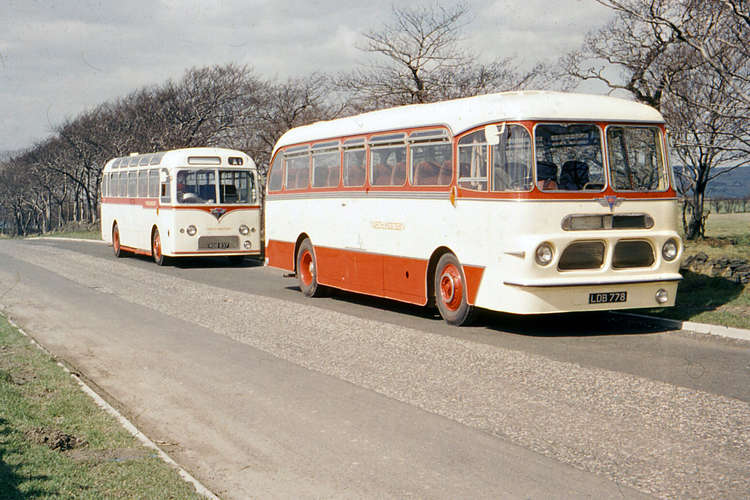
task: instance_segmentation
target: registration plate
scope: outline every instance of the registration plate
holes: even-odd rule
[[[589,304],[616,303],[622,303],[627,301],[627,291],[618,291],[616,292],[595,292],[589,294]]]
[[[200,237],[198,243],[198,248],[202,250],[222,250],[235,249],[239,248],[239,241],[238,237],[232,236],[209,236],[207,237]]]

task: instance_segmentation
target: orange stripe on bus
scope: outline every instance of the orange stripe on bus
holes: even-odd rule
[[[427,278],[428,260],[325,247],[315,246],[314,250],[316,257],[317,279],[320,284],[348,291],[420,305],[427,304]],[[269,240],[266,252],[270,266],[292,271],[294,267],[294,243],[275,240]],[[479,266],[463,265],[467,290],[467,301],[474,305],[485,267]]]
[[[287,242],[275,240],[269,240],[265,250],[266,257],[268,258],[268,265],[274,267],[293,272],[295,265],[294,261],[295,255],[294,256],[295,244],[292,242]]]

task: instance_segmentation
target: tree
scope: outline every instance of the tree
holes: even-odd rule
[[[564,71],[572,77],[581,80],[599,80],[613,90],[625,90],[639,101],[651,105],[663,113],[668,124],[674,151],[686,165],[677,172],[682,176],[681,194],[687,198],[684,225],[687,239],[702,237],[705,230],[704,195],[707,184],[716,177],[746,163],[748,157],[747,104],[738,89],[747,89],[748,56],[746,44],[740,48],[739,37],[747,35],[747,26],[741,27],[729,4],[742,5],[741,0],[595,0],[615,11],[616,17],[604,27],[588,34],[581,50],[570,53],[561,60]]]
[[[479,63],[477,56],[462,48],[462,31],[468,22],[469,14],[468,4],[462,2],[447,8],[438,3],[432,6],[392,7],[392,22],[383,26],[379,31],[370,31],[363,35],[365,43],[359,48],[363,51],[380,57],[363,67],[339,78],[339,86],[351,95],[351,103],[355,112],[399,105],[430,102],[444,99],[469,96],[493,91],[518,89],[531,84],[541,71],[540,65],[525,73],[520,72],[511,58],[499,59],[489,63]]]
[[[282,134],[292,128],[317,121],[335,118],[342,112],[343,106],[328,98],[335,90],[330,78],[322,74],[314,73],[306,77],[291,78],[281,83],[267,83],[261,92],[258,105],[249,111],[252,130],[245,135],[247,141],[242,144],[243,149],[252,156],[264,174],[267,169],[273,147]]]

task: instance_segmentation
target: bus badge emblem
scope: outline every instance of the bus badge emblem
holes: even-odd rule
[[[210,213],[218,220],[225,214],[227,210],[223,208],[219,207],[216,207],[212,209],[211,208]]]
[[[617,196],[608,195],[597,200],[603,206],[608,206],[611,212],[614,208],[622,203],[622,200],[617,198]]]

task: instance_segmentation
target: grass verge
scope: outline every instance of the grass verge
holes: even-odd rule
[[[642,312],[660,317],[739,328],[750,329],[750,286],[737,283],[724,277],[682,270],[683,280],[679,285],[675,307],[667,309],[647,310]],[[706,239],[694,241],[685,241],[684,258],[703,252],[711,259],[723,257],[750,261],[750,212],[737,214],[711,214],[707,220]]]
[[[47,237],[74,238],[82,239],[101,240],[101,231],[70,231],[68,232],[57,232],[47,233],[42,236]]]
[[[750,329],[750,287],[735,282],[721,277],[713,277],[703,274],[682,270],[683,278],[679,285],[675,306],[671,308],[641,311],[647,314],[666,318],[719,325],[738,328]]]
[[[0,497],[6,500],[37,498],[145,498],[153,499],[201,498],[190,484],[182,480],[176,470],[158,458],[154,451],[142,445],[111,416],[98,407],[79,387],[77,383],[48,355],[36,348],[0,315]]]

